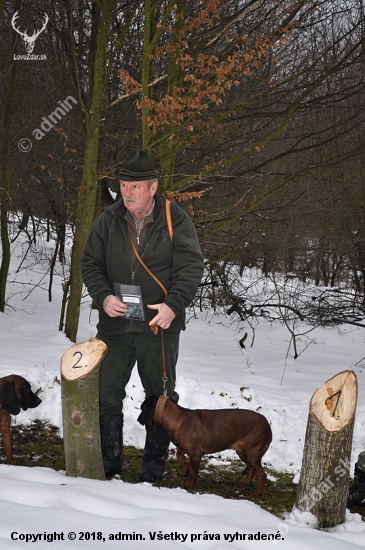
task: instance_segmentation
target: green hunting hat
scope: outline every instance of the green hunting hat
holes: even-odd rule
[[[120,180],[127,181],[142,181],[156,178],[161,175],[161,171],[155,168],[152,160],[148,153],[140,148],[128,154],[124,161],[117,167],[114,173],[114,177]]]

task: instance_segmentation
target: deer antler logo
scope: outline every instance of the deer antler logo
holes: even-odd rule
[[[31,36],[27,36],[26,32],[22,32],[16,27],[16,23],[19,16],[18,11],[14,13],[11,23],[14,30],[19,33],[25,42],[25,47],[28,54],[32,53],[34,48],[35,42],[38,37],[45,28],[47,24],[49,19],[46,13],[43,19],[43,24],[42,28],[38,31],[35,30]]]

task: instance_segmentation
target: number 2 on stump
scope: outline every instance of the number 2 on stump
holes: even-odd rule
[[[75,351],[73,354],[73,356],[79,355],[79,357],[76,362],[72,367],[73,368],[80,368],[84,367],[87,368],[87,365],[85,365],[79,364],[83,357],[83,356],[82,352],[78,351]]]

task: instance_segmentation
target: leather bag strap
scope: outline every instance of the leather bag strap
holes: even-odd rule
[[[164,292],[167,298],[168,294],[167,290],[163,284],[152,272],[147,266],[140,256],[134,243],[133,240],[129,223],[127,222],[128,231],[131,244],[136,257],[141,264],[148,273],[162,289]]]
[[[163,290],[166,298],[168,296],[168,292],[163,284],[153,273],[147,266],[140,256],[135,245],[133,240],[129,223],[127,223],[128,231],[131,244],[135,255],[138,260],[143,267],[148,273]],[[166,213],[167,225],[171,243],[173,238],[173,230],[171,214],[171,200],[166,200]]]
[[[156,283],[160,286],[164,293],[166,298],[168,295],[167,290],[163,284],[153,273],[148,267],[142,259],[138,252],[133,240],[130,225],[127,221],[127,225],[129,236],[133,251],[137,259],[150,276],[154,279]],[[165,405],[167,397],[167,384],[166,363],[164,342],[163,329],[161,329],[162,358],[163,382],[165,399],[162,405]],[[173,229],[171,215],[171,203],[168,199],[166,202],[166,213],[167,225],[171,243],[172,243],[173,233]],[[158,327],[159,326],[155,325],[150,327],[155,336],[158,332]],[[161,415],[162,417],[162,410]]]
[[[170,200],[166,200],[166,214],[168,230],[170,238],[170,242],[172,243],[173,237],[173,228],[171,214],[171,202]]]

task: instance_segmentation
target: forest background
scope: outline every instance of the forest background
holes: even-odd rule
[[[204,304],[229,306],[243,319],[266,313],[272,304],[247,301],[247,288],[240,293],[231,281],[247,267],[261,268],[264,277],[310,280],[322,290],[299,311],[293,306],[291,312],[301,316],[312,300],[318,304],[316,322],[327,323],[333,314],[355,315],[363,313],[365,277],[365,163],[365,21],[363,0],[286,1],[220,0],[131,1],[103,0],[0,0],[0,45],[1,227],[0,312],[12,306],[5,290],[9,274],[11,240],[26,231],[30,248],[44,228],[56,244],[49,257],[49,296],[52,300],[52,274],[57,264],[64,272],[64,294],[59,327],[75,342],[83,290],[79,261],[92,222],[118,191],[118,182],[111,177],[115,168],[131,150],[141,146],[151,154],[163,173],[158,190],[187,209],[195,224],[206,261],[206,284],[204,298]],[[341,308],[328,308],[327,290],[341,296]],[[71,233],[73,242],[71,259],[65,253],[65,240]],[[17,219],[17,231],[9,230],[11,220]]]

